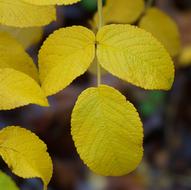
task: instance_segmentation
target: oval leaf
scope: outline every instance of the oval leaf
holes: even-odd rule
[[[8,33],[12,36],[21,44],[22,44],[23,48],[26,49],[31,46],[36,44],[42,39],[43,33],[43,28],[41,27],[37,27],[21,28],[12,27],[1,25],[0,27],[0,31],[3,31]]]
[[[9,126],[0,131],[0,154],[5,162],[8,164],[9,168],[11,168],[13,173],[21,177],[26,178],[32,178],[37,177],[41,178],[45,186],[45,190],[52,176],[52,170],[53,170],[51,158],[47,152],[47,148],[43,141],[42,141],[33,133],[23,128],[13,126]]]
[[[78,2],[81,0],[22,0],[28,3],[29,3],[37,5],[70,5]]]
[[[116,90],[108,86],[102,85],[96,88],[90,88],[84,91],[79,97],[73,110],[71,123],[72,127],[71,131],[74,142],[78,152],[82,160],[96,173],[108,176],[115,176],[127,174],[135,169],[141,161],[143,153],[143,130],[141,121],[137,112],[133,105],[127,101],[125,97]]]
[[[104,27],[98,32],[97,37],[98,44],[97,53],[98,59],[103,68],[110,72],[114,75],[126,81],[143,88],[148,89],[162,89],[166,90],[171,88],[174,78],[174,66],[170,56],[161,43],[150,34],[142,29],[129,25],[109,25]]]
[[[48,106],[48,103],[46,98],[42,90],[36,81],[35,81],[27,75],[19,71],[17,71],[13,69],[7,69],[9,68],[5,69],[0,69],[0,82],[1,80],[0,87],[0,110],[7,110],[30,104],[37,104],[43,106]]]
[[[48,38],[43,45],[40,51],[39,55],[39,59],[40,77],[42,84],[42,88],[47,96],[52,95],[63,89],[67,86],[76,78],[81,75],[87,70],[94,58],[95,54],[95,36],[93,32],[84,27],[78,26],[69,27],[60,29],[55,32],[51,35]]]
[[[1,51],[0,58],[0,69],[8,68],[12,68],[19,71],[23,72],[38,81],[39,82],[37,69],[32,59],[24,50],[21,44],[20,44],[12,37],[10,35],[3,32],[0,32],[0,53]]]
[[[0,172],[0,189],[5,190],[3,189],[10,190],[19,190],[19,189],[16,185],[14,181],[12,180],[10,176],[7,175],[1,171]]]
[[[105,24],[118,23],[132,23],[136,21],[144,10],[144,0],[107,0],[106,3],[106,4],[103,8],[103,16]],[[94,17],[94,25],[97,26],[98,24],[98,13],[96,13]]]
[[[171,55],[171,56],[175,56],[179,53],[180,49],[180,36],[178,28],[176,23],[170,17],[160,10],[156,8],[151,8],[147,10],[146,13],[142,18],[139,23],[139,26],[147,31],[152,33],[157,39],[161,41],[163,45],[164,45]]]
[[[40,26],[46,25],[56,19],[56,10],[54,6],[37,6],[27,3],[26,3],[21,0],[0,0],[0,23],[5,25],[12,26],[21,27]]]

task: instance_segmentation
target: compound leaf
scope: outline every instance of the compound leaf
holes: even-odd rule
[[[42,84],[42,88],[47,96],[52,95],[63,89],[67,86],[76,78],[84,73],[88,68],[93,60],[95,56],[95,36],[93,32],[84,27],[78,26],[69,27],[60,29],[56,31],[51,35],[48,38],[43,45],[39,53],[39,59],[40,77]]]
[[[11,178],[11,177],[7,175],[1,171],[0,172],[0,189],[2,189],[2,190],[6,188],[6,190],[19,190],[19,188],[17,187],[15,183]]]
[[[104,69],[110,72],[114,75],[122,79],[140,87],[147,89],[162,89],[166,90],[171,88],[174,78],[174,66],[170,56],[161,43],[150,34],[142,29],[129,25],[109,25],[104,27],[98,32],[97,37],[98,46],[97,51],[97,56],[100,63]]]
[[[21,44],[19,43],[12,37],[8,34],[4,32],[0,32],[0,53],[1,51],[0,58],[0,69],[9,68],[11,68],[22,72],[28,75],[37,81],[39,80],[38,78],[38,74],[37,69],[33,61],[29,55],[25,52]]]
[[[96,88],[90,88],[84,91],[79,97],[73,110],[71,123],[72,127],[71,131],[74,142],[78,152],[82,160],[96,173],[108,176],[115,176],[127,174],[135,169],[141,161],[143,153],[143,130],[141,121],[137,112],[133,105],[129,102],[126,99],[122,94],[113,88],[105,85],[102,85]]]
[[[19,71],[14,70],[14,69],[7,68],[5,69],[0,69],[0,82],[1,80],[0,87],[0,110],[7,110],[30,104],[37,104],[43,106],[48,106],[48,103],[43,91],[40,87],[37,82],[27,75]]]
[[[25,2],[21,0],[0,0],[0,23],[5,25],[18,27],[22,27],[41,26],[46,25],[56,19],[56,10],[54,6],[36,6]]]
[[[142,18],[139,23],[139,26],[147,31],[152,33],[158,40],[160,40],[165,47],[167,49],[171,56],[175,56],[179,53],[180,49],[180,36],[178,28],[176,23],[170,17],[160,10],[156,8],[151,8],[147,10],[145,14]]]
[[[42,38],[43,32],[43,27],[37,27],[21,28],[11,27],[3,25],[0,26],[0,31],[9,33],[12,36],[21,44],[22,44],[23,48],[26,49],[33,45],[37,44]]]
[[[28,3],[30,3],[36,5],[70,5],[78,2],[81,0],[22,0]]]
[[[15,126],[10,126],[5,128],[0,131],[0,154],[5,162],[8,164],[9,168],[11,168],[12,172],[17,175],[24,178],[30,178],[37,177],[41,178],[45,186],[45,190],[52,176],[52,162],[50,157],[48,153],[47,152],[47,148],[43,141],[42,141],[33,133],[26,129]]]

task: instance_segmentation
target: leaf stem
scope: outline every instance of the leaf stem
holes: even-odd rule
[[[99,18],[98,23],[98,30],[100,30],[103,25],[103,4],[102,0],[97,0],[98,14],[98,20]],[[97,64],[97,85],[98,87],[101,83],[101,69],[98,59],[96,60]]]
[[[98,29],[102,29],[101,28],[103,25],[103,4],[102,0],[97,0],[98,14],[99,19],[98,22]]]
[[[100,86],[101,82],[101,68],[98,60],[96,57],[97,69],[97,86]]]

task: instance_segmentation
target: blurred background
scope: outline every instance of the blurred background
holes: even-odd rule
[[[176,66],[176,75],[173,87],[170,91],[146,91],[122,81],[106,73],[102,77],[103,83],[113,86],[122,92],[135,106],[138,110],[144,124],[144,151],[145,149],[144,158],[138,169],[127,176],[117,177],[104,177],[93,174],[82,162],[79,157],[74,146],[70,133],[70,117],[75,102],[79,94],[85,89],[96,84],[96,77],[91,71],[78,78],[68,87],[63,91],[49,98],[51,107],[47,108],[32,105],[16,109],[12,111],[0,111],[0,128],[10,125],[19,125],[28,128],[34,132],[47,144],[49,152],[53,160],[54,168],[54,172],[53,177],[49,186],[49,190],[191,190],[191,67],[191,63],[183,66],[179,64],[178,58],[174,58]],[[58,20],[44,28],[42,37],[35,45],[31,46],[27,49],[28,53],[36,60],[38,51],[43,42],[50,33],[59,28],[74,25],[82,25],[90,28],[89,20],[93,17],[96,10],[96,0],[82,0],[82,2],[71,6],[63,7],[58,7]],[[172,17],[176,22],[180,30],[182,47],[191,45],[191,0],[156,0],[152,3]],[[0,159],[0,168],[11,176],[22,190],[38,190],[42,188],[41,180],[35,179],[24,180],[13,175],[3,161]]]

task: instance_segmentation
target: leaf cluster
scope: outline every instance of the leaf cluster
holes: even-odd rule
[[[156,8],[145,9],[144,0],[107,0],[103,12],[105,26],[95,30],[98,19],[97,13],[92,22],[92,30],[81,26],[73,26],[57,30],[45,40],[39,52],[38,59],[38,69],[31,58],[25,51],[27,44],[16,36],[13,37],[11,27],[33,27],[46,25],[55,19],[55,5],[66,5],[78,2],[80,0],[13,0],[0,0],[0,23],[6,25],[0,33],[0,50],[1,54],[0,65],[0,110],[8,110],[30,104],[37,104],[41,106],[49,106],[47,97],[55,94],[67,87],[75,79],[86,72],[93,62],[103,67],[106,71],[123,80],[139,87],[150,90],[156,89],[169,90],[174,82],[174,66],[171,56],[177,55],[179,51],[179,35],[177,27],[172,19]],[[142,160],[143,152],[143,129],[141,120],[135,107],[117,90],[107,85],[98,84],[98,86],[86,89],[78,98],[72,113],[71,126],[71,133],[78,152],[83,161],[97,174],[117,176],[126,174],[134,170]],[[41,178],[46,188],[52,174],[52,163],[47,151],[46,145],[34,134],[22,128],[11,126],[0,131],[0,154],[15,174],[24,178],[37,177]],[[30,28],[27,32],[20,28],[19,32],[24,35],[29,36],[32,44],[36,39],[29,35],[30,31],[38,28]],[[130,25],[138,20],[138,27]],[[159,29],[161,22],[164,27]],[[40,28],[39,35],[43,35]],[[110,23],[121,23],[119,24],[108,24]]]

